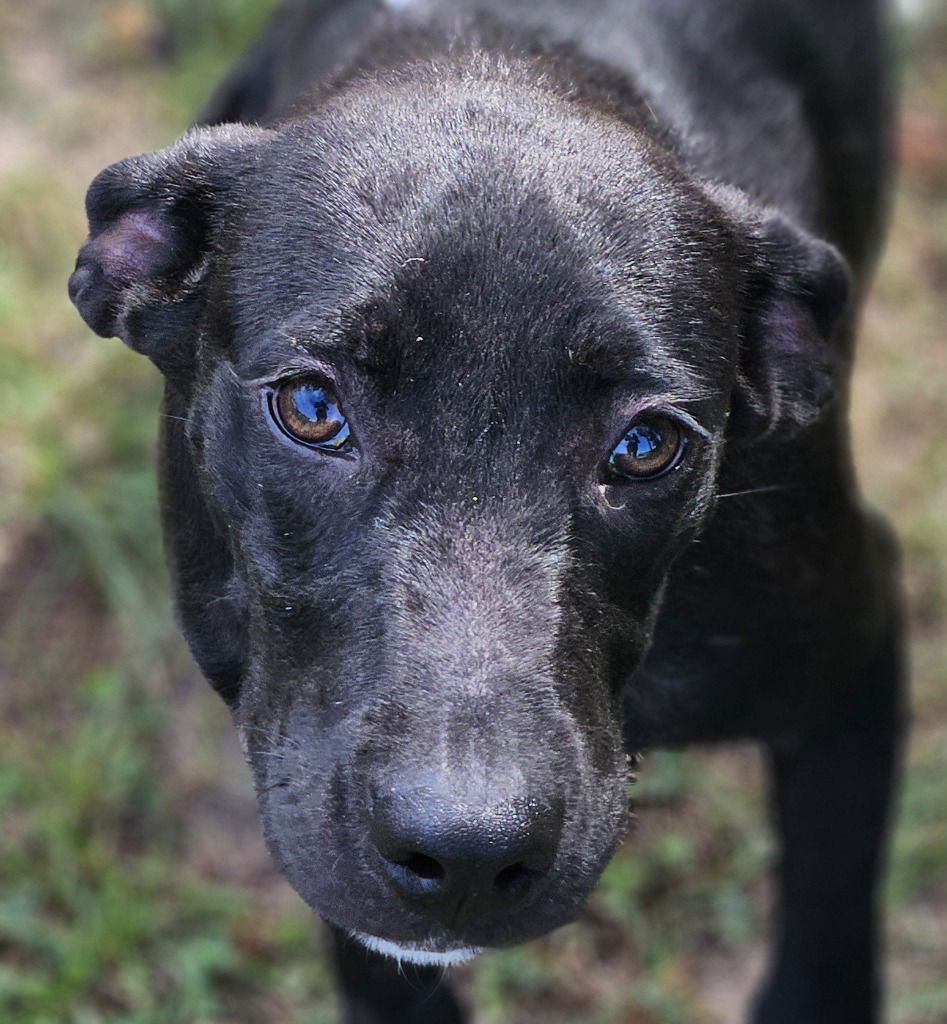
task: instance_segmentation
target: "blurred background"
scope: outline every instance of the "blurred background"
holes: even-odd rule
[[[337,1019],[320,928],[268,861],[256,821],[249,781],[224,707],[199,677],[173,627],[158,535],[154,455],[160,379],[147,361],[85,329],[66,298],[65,282],[86,229],[82,201],[93,174],[116,158],[163,146],[184,129],[227,65],[263,23],[273,3],[259,0],[11,0],[0,5],[0,1021],[4,1024],[133,1024],[329,1024]],[[866,495],[894,519],[904,544],[914,667],[914,725],[888,884],[889,1018],[893,1024],[947,1023],[947,273],[947,0],[905,2],[894,33],[903,93],[900,176],[887,250],[864,326],[854,401],[857,458]],[[748,748],[651,754],[635,791],[641,818],[635,834],[608,870],[582,921],[522,948],[485,957],[455,977],[479,1008],[478,1024],[579,1021],[594,1024],[734,1024],[761,968],[772,854],[756,752]]]

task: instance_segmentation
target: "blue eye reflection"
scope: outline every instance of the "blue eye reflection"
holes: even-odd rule
[[[306,419],[314,421],[333,419],[337,418],[329,414],[331,409],[334,413],[338,408],[328,400],[325,389],[320,387],[300,386],[293,390],[292,397],[296,413]]]
[[[661,447],[663,440],[662,436],[654,427],[643,424],[632,428],[615,448],[613,458],[626,455],[635,458],[642,458],[652,455]]]
[[[628,480],[643,480],[656,478],[678,465],[687,442],[680,425],[669,416],[653,415],[632,423],[609,457],[608,468],[611,476]]]
[[[324,451],[341,452],[350,444],[351,434],[347,420],[335,395],[327,387],[315,382],[299,379],[285,382],[271,393],[270,406],[271,415],[282,432],[296,442]]]

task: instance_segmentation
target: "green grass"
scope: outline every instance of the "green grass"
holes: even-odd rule
[[[318,933],[308,912],[269,866],[255,823],[249,786],[224,710],[191,666],[172,623],[158,531],[153,451],[159,396],[157,372],[118,343],[91,337],[65,299],[65,282],[84,229],[82,194],[93,173],[115,158],[165,143],[183,129],[232,55],[259,26],[267,8],[253,0],[81,0],[69,5],[44,1],[0,8],[0,603],[0,1015],[3,1024],[327,1023],[337,1019]],[[663,752],[649,756],[636,789],[640,817],[634,836],[609,867],[583,921],[457,972],[458,983],[480,1008],[479,1024],[581,1021],[585,1024],[730,1024],[758,966],[766,920],[771,853],[755,754],[738,752]],[[947,445],[947,346],[942,335],[947,316],[947,146],[931,157],[927,138],[907,161],[888,252],[867,321],[854,409],[860,468],[867,493],[894,517],[904,542],[915,671],[915,722],[888,886],[892,1024],[947,1023],[947,685]],[[942,25],[906,42],[912,56],[906,103],[947,131],[947,10]]]
[[[7,836],[17,837],[0,864],[0,949],[6,954],[0,968],[0,1018],[6,1022],[121,1021],[161,1024],[219,1019],[239,1011],[254,988],[279,987],[285,969],[296,970],[296,992],[304,1003],[325,999],[326,975],[318,959],[299,956],[309,944],[308,923],[300,917],[261,926],[250,894],[207,882],[182,867],[184,835],[157,767],[166,715],[162,702],[113,671],[96,671],[78,680],[68,719],[42,727],[33,717],[30,730],[6,737],[4,763],[0,779],[0,808]]]

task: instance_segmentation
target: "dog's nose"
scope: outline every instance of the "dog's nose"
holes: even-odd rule
[[[422,904],[447,924],[457,926],[459,919],[504,911],[525,903],[554,862],[562,826],[561,808],[533,799],[514,799],[487,806],[474,806],[424,787],[389,792],[376,798],[373,805],[372,838],[381,856],[385,872],[405,899]]]

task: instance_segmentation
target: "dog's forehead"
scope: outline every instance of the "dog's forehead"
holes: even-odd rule
[[[505,96],[491,83],[466,83],[459,94],[416,96],[403,90],[373,103],[372,96],[296,123],[281,133],[249,183],[237,257],[237,320],[251,346],[276,331],[325,344],[395,344],[430,362],[449,345],[465,345],[480,354],[515,337],[532,360],[548,359],[620,374],[631,351],[658,358],[669,346],[695,352],[725,341],[731,315],[733,246],[721,217],[709,201],[648,138],[627,123],[538,94]],[[701,347],[688,341],[697,329],[709,339]],[[421,338],[437,345],[414,345]]]

